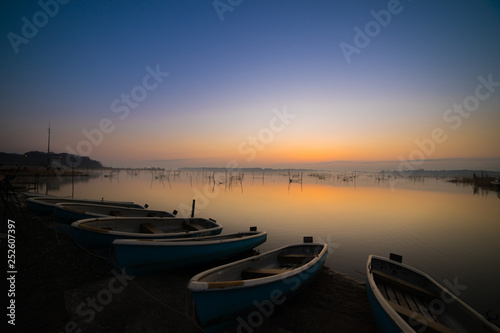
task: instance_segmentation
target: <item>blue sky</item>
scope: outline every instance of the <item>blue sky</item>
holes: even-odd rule
[[[286,167],[293,166],[360,168],[397,168],[403,159],[419,157],[418,166],[430,169],[436,167],[452,169],[473,167],[500,170],[500,133],[500,87],[493,86],[493,91],[454,128],[452,118],[442,119],[446,111],[475,93],[481,77],[500,83],[500,7],[496,1],[275,1],[68,1],[43,1],[5,1],[1,3],[2,41],[0,108],[2,114],[0,151],[23,153],[30,150],[45,150],[48,122],[52,132],[52,150],[56,152],[78,151],[112,166],[144,166],[164,159],[163,166],[224,166],[235,159],[242,166]],[[422,149],[415,142],[432,138],[431,133],[436,128],[442,128],[447,138],[430,152],[423,151],[426,162],[420,161]],[[111,106],[117,98],[124,107],[122,95],[132,95],[140,99],[123,120]],[[356,47],[356,27],[368,36],[369,43],[347,58],[342,50],[342,42]],[[279,132],[270,128],[277,109],[295,116]],[[160,81],[146,80],[154,89],[144,90],[144,80],[150,73],[147,68],[166,73]],[[26,20],[38,29],[36,35],[25,38]],[[106,133],[98,126],[104,118],[111,122]],[[83,132],[94,133],[93,142]],[[374,16],[385,18],[385,27]],[[253,149],[254,155],[241,153]]]

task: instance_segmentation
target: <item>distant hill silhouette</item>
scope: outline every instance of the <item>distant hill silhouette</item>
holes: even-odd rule
[[[0,152],[0,165],[29,166],[43,166],[47,165],[47,152],[31,151],[24,154],[16,154]],[[65,153],[56,154],[51,152],[49,157],[53,165],[55,161],[60,166],[72,167],[73,166],[81,168],[103,168],[103,165],[98,160],[93,160],[86,156],[83,157]],[[77,165],[67,164],[77,161],[75,160],[80,159]]]

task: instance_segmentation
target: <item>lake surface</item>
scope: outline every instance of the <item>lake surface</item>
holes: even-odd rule
[[[439,283],[455,285],[458,296],[482,314],[492,308],[491,315],[500,314],[500,261],[497,256],[500,252],[500,198],[496,192],[481,191],[474,193],[472,187],[453,184],[442,179],[428,178],[390,180],[387,175],[363,173],[330,173],[314,174],[304,171],[301,183],[290,183],[288,171],[247,172],[241,177],[211,171],[197,172],[122,171],[111,174],[107,170],[73,183],[67,179],[62,184],[50,183],[48,189],[42,187],[40,192],[61,196],[71,196],[74,191],[74,198],[84,198],[133,201],[142,204],[148,203],[150,209],[177,210],[180,216],[190,216],[192,201],[196,200],[195,216],[213,218],[224,226],[223,233],[243,231],[254,225],[268,233],[268,240],[258,248],[263,252],[292,243],[302,242],[303,236],[313,236],[315,241],[327,243],[330,247],[326,266],[364,282],[365,266],[369,253],[388,257],[390,252],[402,255],[404,263],[426,272]]]

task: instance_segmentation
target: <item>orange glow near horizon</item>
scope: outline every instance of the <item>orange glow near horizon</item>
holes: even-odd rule
[[[322,163],[336,161],[343,163],[354,162],[384,163],[390,161],[397,163],[402,160],[424,160],[458,158],[498,158],[499,154],[494,133],[488,142],[484,142],[485,135],[478,132],[477,127],[469,128],[467,122],[457,131],[443,126],[443,142],[433,142],[432,131],[438,127],[427,126],[407,128],[382,128],[351,131],[344,129],[329,132],[319,126],[318,130],[300,127],[298,123],[270,136],[263,135],[265,127],[238,132],[232,130],[222,131],[205,127],[198,130],[194,127],[187,130],[176,128],[172,131],[166,130],[160,133],[148,130],[140,129],[129,131],[118,129],[111,134],[105,135],[101,144],[93,147],[91,157],[98,160],[133,161],[139,162],[170,161],[177,160],[185,166],[213,166],[224,167],[229,161],[237,161],[240,167],[266,167],[274,165],[292,165]],[[493,133],[492,128],[493,124],[489,123],[487,127],[489,133]]]

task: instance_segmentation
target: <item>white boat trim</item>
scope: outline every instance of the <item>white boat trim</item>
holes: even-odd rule
[[[218,289],[231,289],[256,286],[270,283],[288,278],[288,277],[297,275],[309,269],[317,263],[322,257],[327,255],[328,247],[326,243],[298,243],[287,245],[271,251],[247,258],[231,263],[216,267],[200,273],[194,276],[190,281],[188,285],[189,290],[197,292]],[[287,248],[295,246],[323,246],[322,250],[312,260],[301,266],[291,270],[286,271],[282,273],[270,276],[245,280],[219,281],[214,281],[206,282],[200,281],[204,276],[236,266],[237,266],[246,262],[256,261],[260,258],[280,252]]]

